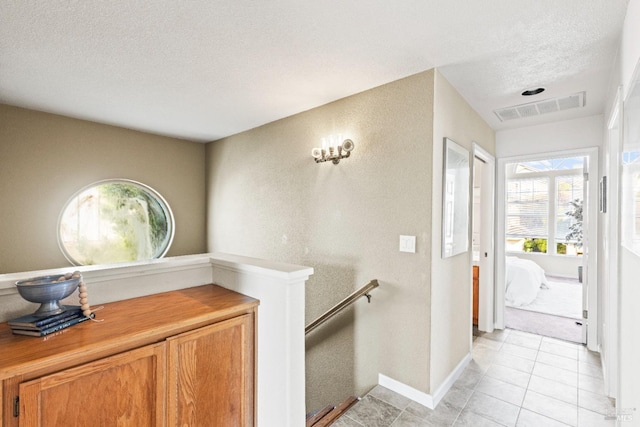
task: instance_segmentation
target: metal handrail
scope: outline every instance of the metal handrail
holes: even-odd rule
[[[378,281],[374,279],[364,286],[351,294],[337,304],[308,325],[305,328],[305,335],[307,334],[338,313],[351,304],[361,296],[366,296],[369,303],[371,300],[371,296],[368,292],[379,286]]]

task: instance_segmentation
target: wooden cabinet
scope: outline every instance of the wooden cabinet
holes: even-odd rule
[[[249,426],[255,425],[255,317],[258,302],[252,298],[212,285],[187,289],[108,304],[100,313],[101,323],[87,322],[66,329],[57,335],[41,338],[18,336],[12,334],[6,324],[0,325],[0,379],[2,383],[2,425],[7,427],[64,426]]]
[[[165,360],[164,343],[144,347],[39,378],[21,383],[19,389],[21,411],[18,422],[21,427],[52,426],[68,426],[71,419],[76,426],[89,426],[97,424],[107,426],[132,426],[149,427],[163,425],[163,405],[157,403],[164,401],[164,387],[163,368]]]
[[[245,368],[254,364],[253,351],[247,351],[253,338],[250,333],[252,329],[252,320],[247,316],[243,316],[168,339],[169,360],[168,381],[169,386],[168,425],[173,426],[249,426],[254,424],[252,403],[254,383],[253,370]]]

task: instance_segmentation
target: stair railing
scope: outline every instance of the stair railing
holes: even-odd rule
[[[363,296],[367,297],[369,304],[371,300],[371,295],[369,292],[373,289],[379,286],[378,281],[374,279],[364,286],[351,294],[337,304],[308,325],[305,328],[305,335],[309,333],[316,328],[356,301],[359,297]]]

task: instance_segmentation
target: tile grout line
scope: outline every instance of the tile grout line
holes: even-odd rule
[[[550,365],[542,361],[538,362],[538,356],[541,351],[546,354],[552,354],[556,356],[564,357],[564,356],[551,353],[539,349],[534,362],[534,370],[535,368],[535,363],[539,363],[546,366],[549,366],[569,372],[573,372],[558,366]],[[579,409],[579,394],[578,396],[579,388],[577,383],[575,388],[576,392],[576,426],[578,421]],[[545,414],[525,408],[526,409],[541,416],[546,417],[560,423],[564,423],[564,422]],[[568,402],[565,402],[552,396],[549,396],[543,393],[535,392],[549,398],[568,404]],[[566,384],[550,379],[544,377],[540,377],[559,384]],[[576,377],[578,377],[580,371],[576,371]],[[580,364],[579,363],[578,359],[575,359],[576,363]],[[529,391],[529,387],[527,385],[527,391]],[[531,376],[533,377],[533,371]],[[542,339],[541,344],[542,346]],[[578,351],[578,349],[575,350]],[[579,380],[579,378],[576,379]]]
[[[531,378],[533,377],[533,372],[535,368],[535,365],[537,362],[540,351],[540,348],[542,344],[542,338],[541,338],[536,351],[536,356],[534,360],[534,365],[530,374],[522,401],[518,411],[518,415],[516,418],[516,424],[514,425],[517,425],[521,415],[525,399],[529,390],[529,386],[531,382]]]
[[[576,424],[577,426],[579,422],[580,404],[580,394],[579,389],[580,377],[579,379],[580,373],[580,365],[579,358],[580,360],[580,355],[578,352],[577,356],[576,365],[577,368],[576,373]],[[579,352],[579,350],[576,351]]]

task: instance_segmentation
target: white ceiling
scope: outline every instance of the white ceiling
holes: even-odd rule
[[[495,130],[602,113],[628,0],[262,0],[137,0],[46,0],[1,0],[0,5],[0,103],[24,107],[196,141],[210,142],[436,66]],[[586,108],[500,123],[492,110],[546,98],[567,95],[586,90]],[[543,85],[548,91],[529,99],[519,96],[524,89]]]

